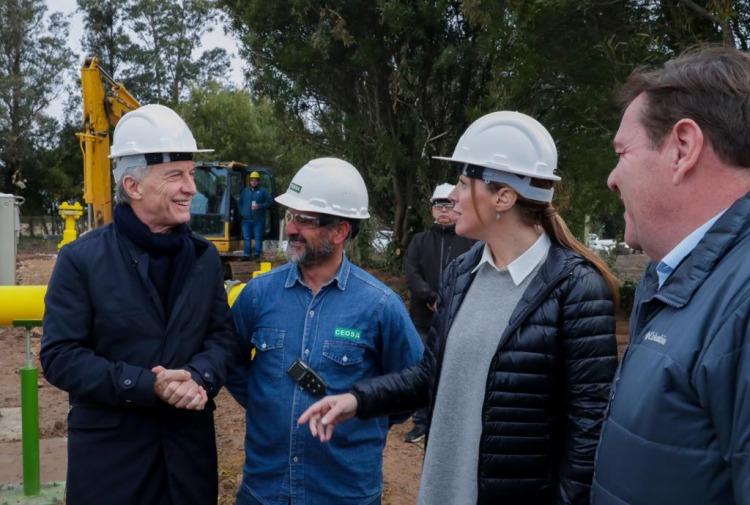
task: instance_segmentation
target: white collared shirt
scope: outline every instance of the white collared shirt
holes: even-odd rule
[[[507,270],[516,286],[520,285],[524,280],[546,256],[552,243],[546,233],[542,233],[533,245],[506,267],[499,268],[495,265],[489,245],[485,244],[482,257],[471,273],[475,273],[483,264],[487,263],[498,272]]]

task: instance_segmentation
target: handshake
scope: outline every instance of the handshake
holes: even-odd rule
[[[208,399],[205,389],[194,381],[188,371],[181,369],[167,369],[161,366],[156,366],[150,370],[156,375],[156,380],[154,386],[154,391],[157,397],[176,408],[181,408],[191,410],[203,410]]]

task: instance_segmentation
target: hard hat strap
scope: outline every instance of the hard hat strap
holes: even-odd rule
[[[533,186],[531,177],[514,174],[467,163],[459,165],[460,171],[464,176],[484,181],[487,184],[494,182],[505,184],[511,187],[522,196],[529,200],[548,203],[552,201],[554,192],[554,188],[542,188]]]
[[[180,161],[193,161],[193,152],[173,152],[171,153],[147,153],[143,155],[147,165],[152,165]]]
[[[134,167],[143,167],[163,163],[178,161],[188,161],[193,159],[193,153],[187,152],[179,153],[153,153],[130,155],[114,159],[113,175],[116,183],[120,180],[127,169]]]

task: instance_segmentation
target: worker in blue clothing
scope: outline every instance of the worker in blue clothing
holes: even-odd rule
[[[597,505],[648,504],[673,505],[706,504],[738,505],[750,503],[750,260],[750,122],[750,55],[732,47],[696,48],[656,69],[638,69],[628,78],[621,96],[626,107],[613,146],[620,159],[608,178],[609,187],[621,197],[625,208],[625,240],[631,247],[642,249],[652,260],[636,290],[630,324],[630,342],[615,379],[596,457],[591,503]]]
[[[231,309],[247,361],[231,368],[226,388],[247,411],[246,454],[242,481],[237,498],[237,505],[275,504],[312,505],[379,505],[382,489],[382,454],[390,424],[407,418],[408,412],[399,419],[384,417],[350,423],[335,435],[330,444],[321,444],[295,421],[322,394],[347,391],[358,380],[404,369],[422,359],[423,345],[401,299],[388,287],[349,261],[343,250],[346,241],[356,235],[361,220],[369,218],[367,189],[360,174],[350,163],[332,157],[312,160],[297,172],[285,193],[275,200],[286,207],[287,263],[251,281]]]
[[[239,197],[239,203],[240,213],[242,217],[242,233],[244,244],[244,255],[249,258],[252,252],[253,259],[261,259],[263,248],[263,238],[265,227],[266,211],[272,203],[268,191],[260,185],[261,174],[257,171],[253,171],[249,176],[249,185],[242,190]],[[251,249],[251,240],[255,241],[254,251]]]

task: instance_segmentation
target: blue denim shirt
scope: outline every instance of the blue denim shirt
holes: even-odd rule
[[[420,361],[424,348],[400,298],[377,279],[351,263],[344,257],[337,275],[315,295],[303,282],[296,265],[287,264],[251,281],[239,296],[232,310],[245,353],[256,348],[255,358],[246,366],[236,366],[231,370],[226,385],[230,392],[246,409],[245,465],[242,485],[257,499],[267,505],[286,504],[290,498],[292,505],[369,504],[380,495],[382,488],[382,454],[389,427],[389,418],[355,419],[337,426],[331,441],[324,445],[311,436],[307,426],[298,427],[297,418],[317,399],[304,391],[285,373],[294,360],[301,359],[319,373],[328,385],[328,394],[345,393],[358,380],[400,370]]]

